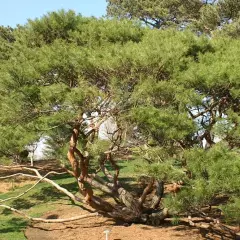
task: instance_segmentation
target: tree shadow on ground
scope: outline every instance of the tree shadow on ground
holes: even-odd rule
[[[136,181],[136,178],[132,177],[119,177],[119,180],[124,188],[128,191],[131,191],[129,192],[133,191],[135,192],[137,188],[138,184],[134,181]]]
[[[8,209],[3,209],[1,213],[2,214],[6,216],[7,215],[13,214],[12,213],[12,211]]]
[[[56,201],[63,198],[63,197],[66,198],[66,195],[60,192],[56,189],[52,187],[43,187],[39,192],[35,193],[30,196],[33,199],[38,200],[44,202],[52,201]]]
[[[36,204],[28,200],[24,199],[17,198],[19,199],[15,199],[12,203],[11,206],[14,208],[19,209],[17,210],[22,209],[28,209],[35,205]]]
[[[0,229],[0,234],[3,233],[16,232],[20,232],[24,229],[25,229],[27,225],[27,221],[20,218],[13,218],[3,223]]]
[[[75,179],[67,173],[66,174],[56,175],[51,176],[50,179],[53,180],[60,180],[65,179],[63,180],[70,179]]]
[[[77,182],[76,181],[74,182],[62,184],[59,185],[64,188],[73,193],[73,192],[77,192],[79,190]]]

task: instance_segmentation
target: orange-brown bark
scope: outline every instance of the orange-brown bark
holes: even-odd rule
[[[128,221],[141,221],[142,217],[141,217],[143,209],[142,206],[150,189],[154,183],[153,179],[144,191],[141,198],[138,200],[129,192],[120,185],[118,180],[119,172],[119,168],[117,164],[114,160],[112,156],[112,152],[114,147],[121,136],[119,132],[117,139],[115,139],[112,146],[110,147],[108,152],[102,153],[102,157],[100,161],[100,165],[103,172],[107,177],[109,181],[108,182],[101,178],[95,174],[90,174],[90,176],[88,172],[89,164],[89,156],[85,156],[78,148],[77,145],[78,137],[79,137],[82,120],[77,122],[73,129],[68,153],[67,155],[72,167],[72,171],[70,171],[74,176],[78,182],[79,190],[80,194],[84,197],[84,202],[91,206],[91,207],[95,209],[106,213],[110,216],[113,216]],[[96,188],[107,194],[113,198],[119,205],[114,206],[99,197],[95,196],[92,188]],[[106,169],[105,164],[108,160],[115,172],[113,177],[111,173]],[[98,122],[94,128],[92,132],[97,131],[99,125],[102,121]],[[158,202],[154,207],[158,207],[159,201]],[[161,196],[158,197],[161,199]]]

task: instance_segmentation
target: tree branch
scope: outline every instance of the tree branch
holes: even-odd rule
[[[152,206],[150,206],[154,209],[157,209],[160,203],[162,196],[163,198],[164,190],[164,182],[162,181],[157,180],[155,184],[156,184],[156,192],[152,202]]]
[[[108,170],[105,165],[106,160],[105,157],[106,157],[105,154],[103,154],[99,157],[101,157],[100,162],[100,167],[104,175],[107,177],[108,181],[112,182],[114,178]]]
[[[153,177],[145,188],[143,192],[141,197],[139,199],[139,203],[141,207],[145,201],[146,198],[148,193],[149,193],[154,183],[154,179]]]
[[[6,205],[0,205],[0,207],[8,209],[24,217],[25,218],[30,219],[28,220],[37,222],[52,223],[60,223],[73,221],[85,218],[98,216],[100,214],[96,213],[91,213],[79,216],[69,218],[65,219],[50,219],[36,218],[29,216],[23,212],[16,209],[8,206]]]
[[[23,168],[27,170],[33,171],[38,175],[36,176],[28,174],[20,173],[15,174],[3,177],[0,177],[0,179],[5,179],[17,176],[22,176],[34,178],[41,179],[41,181],[47,182],[66,195],[74,202],[79,202],[79,199],[77,198],[71,193],[66,189],[58,185],[58,184],[51,180],[47,178],[43,178],[39,172],[35,169],[29,168]]]
[[[66,174],[64,173],[59,173],[55,172],[51,171],[53,172],[48,172],[46,175],[41,178],[32,186],[26,190],[22,193],[17,196],[12,197],[1,200],[0,199],[0,203],[14,199],[20,198],[21,197],[31,190],[39,183],[45,178],[49,175],[52,174],[59,174],[57,175]]]
[[[14,174],[6,176],[0,177],[0,180],[7,179],[7,178],[11,178],[19,176],[23,176],[35,178],[39,178],[38,177],[33,175],[21,173],[17,173],[15,174]]]
[[[192,118],[192,119],[196,119],[197,117],[201,116],[210,111],[220,103],[218,102],[213,103],[210,107],[203,106],[205,107],[205,110],[201,112],[197,113],[199,114],[194,115],[191,111],[191,110],[188,111],[190,115]]]

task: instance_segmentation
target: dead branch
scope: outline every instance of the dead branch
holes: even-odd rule
[[[13,170],[13,169],[15,170],[19,169],[20,170],[25,167],[32,168],[32,166],[25,164],[24,165],[22,164],[20,165],[10,165],[8,166],[4,165],[0,165],[0,169],[6,170],[10,170],[8,169]],[[47,171],[51,171],[62,170],[61,168],[55,169],[46,167],[34,166],[35,169]]]
[[[62,165],[61,165],[64,170],[70,175],[74,177],[75,177],[74,174],[74,172],[68,169],[67,168],[63,163]]]
[[[104,185],[109,187],[109,188],[113,190],[114,185],[115,184],[111,183],[106,182],[106,181],[96,174],[90,174],[89,176],[92,178],[96,179],[98,182]]]
[[[21,197],[27,193],[31,190],[39,183],[45,178],[49,175],[52,174],[57,174],[59,175],[64,174],[66,173],[61,173],[53,172],[54,171],[50,172],[45,175],[41,178],[32,186],[26,190],[22,193],[17,196],[12,197],[1,200],[0,199],[0,203],[14,199],[20,198]]]
[[[57,189],[62,192],[69,197],[72,201],[76,203],[77,202],[79,202],[79,199],[78,199],[71,193],[66,189],[58,185],[58,184],[51,180],[47,178],[43,178],[43,176],[35,169],[29,168],[30,171],[33,171],[38,175],[36,176],[28,174],[20,173],[15,174],[3,177],[0,178],[3,179],[9,178],[13,177],[18,176],[23,176],[37,179],[41,179],[41,181],[47,182],[53,186]]]
[[[140,198],[139,199],[139,203],[141,207],[145,201],[146,198],[148,193],[149,193],[154,183],[154,179],[153,177],[145,188]]]
[[[119,167],[115,161],[113,160],[112,155],[110,152],[108,155],[107,153],[107,158],[111,164],[115,171],[114,177],[113,180],[114,185],[116,188],[119,184],[118,179],[119,171],[120,173]]]
[[[106,158],[105,154],[103,154],[99,157],[101,158],[100,161],[100,167],[104,175],[107,177],[108,181],[112,182],[114,178],[105,166],[105,163],[107,159]]]
[[[162,196],[163,198],[164,190],[164,182],[162,181],[157,180],[155,183],[156,185],[156,191],[155,195],[153,199],[151,208],[156,209],[157,209],[161,201]]]
[[[236,239],[236,233],[237,233],[239,229],[236,229],[236,227],[229,226],[225,224],[220,223],[218,219],[216,219],[208,217],[193,217],[189,216],[186,218],[187,217],[182,217],[178,219],[179,223],[186,224],[192,227],[195,227],[199,229],[203,229],[217,234],[223,236],[223,234],[226,238],[227,239]],[[175,219],[171,218],[166,218],[165,221],[170,222],[171,222]]]
[[[100,214],[96,213],[91,213],[79,216],[69,218],[65,219],[50,219],[36,218],[29,216],[23,212],[16,209],[8,206],[6,205],[0,205],[0,207],[8,209],[28,219],[31,221],[39,222],[50,223],[60,223],[73,221],[85,218],[98,216]]]
[[[15,173],[17,174],[14,174],[6,176],[0,177],[0,180],[5,180],[3,179],[11,178],[19,176],[34,177],[35,178],[37,177],[29,174],[19,173]]]
[[[226,235],[230,235],[231,237],[235,237],[236,233],[236,232],[224,224],[220,223],[218,219],[208,218],[205,217],[201,219],[204,221],[200,222],[196,222],[194,221],[195,219],[190,217],[189,215],[187,222],[188,220],[189,225],[192,226],[199,228],[211,230],[211,231],[220,233],[221,235],[225,234]],[[185,219],[181,219],[181,221],[186,221]],[[212,221],[209,223],[205,222],[207,221]]]
[[[132,210],[136,215],[139,215],[140,213],[140,206],[138,200],[137,202],[135,198],[134,198],[132,194],[125,189],[121,187],[120,186],[117,190],[117,193],[118,191],[120,201],[128,208]]]
[[[112,195],[113,195],[113,192],[108,186],[104,185],[97,181],[92,178],[88,177],[84,180],[87,182],[92,186],[100,190],[105,193]]]

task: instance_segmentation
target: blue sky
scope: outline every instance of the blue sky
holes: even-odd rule
[[[100,17],[106,14],[106,8],[107,4],[105,0],[6,0],[4,1],[2,0],[0,7],[0,25],[15,27],[17,23],[22,25],[26,23],[28,19],[33,19],[38,18],[50,11],[55,11],[61,9],[71,9],[78,13],[80,13],[84,16],[91,16]]]

